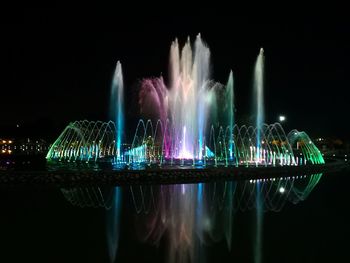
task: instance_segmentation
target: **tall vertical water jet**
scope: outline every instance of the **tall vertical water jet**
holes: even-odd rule
[[[264,89],[264,52],[263,48],[261,48],[258,56],[256,62],[254,72],[254,84],[253,82],[254,87],[255,103],[256,130],[256,145],[257,149],[256,154],[256,162],[259,162],[260,158],[261,140],[261,132],[262,126],[264,122],[265,117],[264,106],[264,93],[263,95]]]
[[[110,111],[110,115],[111,119],[115,122],[116,127],[115,144],[115,152],[116,162],[122,161],[122,142],[124,127],[124,88],[122,70],[121,62],[117,62],[112,82],[111,90]]]
[[[229,159],[232,160],[233,158],[233,146],[234,148],[233,141],[233,137],[234,117],[234,86],[233,73],[231,69],[226,87],[226,96],[228,108],[227,117],[227,121],[229,129]]]
[[[205,131],[208,111],[208,107],[207,103],[209,94],[208,91],[209,70],[210,60],[210,51],[208,47],[204,44],[201,38],[200,34],[198,34],[195,43],[195,50],[193,66],[193,80],[195,88],[197,95],[196,101],[197,113],[198,113],[197,120],[198,145],[196,157],[201,160],[203,156]]]
[[[194,44],[194,51],[192,51],[189,37],[181,52],[177,40],[172,43],[170,51],[170,77],[169,106],[172,123],[174,130],[174,134],[175,140],[174,147],[178,149],[174,156],[178,158],[193,159],[191,158],[202,159],[204,144],[205,128],[210,104],[208,97],[212,96],[208,91],[210,60],[210,50],[203,42],[199,33]]]

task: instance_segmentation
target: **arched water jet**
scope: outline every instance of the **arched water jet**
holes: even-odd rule
[[[323,164],[324,160],[320,152],[306,133],[293,130],[287,136],[280,123],[270,124],[263,124],[260,129],[252,126],[233,126],[233,135],[230,137],[230,126],[210,127],[208,136],[203,138],[203,165],[215,165],[236,166],[243,165],[250,166],[262,165],[266,166],[287,165],[302,165],[306,162],[312,164]],[[74,161],[101,162],[112,161],[117,154],[117,150],[115,146],[115,140],[117,129],[113,122],[97,122],[77,121],[68,125],[51,147],[47,155],[47,159]],[[178,159],[179,153],[185,145],[179,145],[179,138],[173,136],[176,132],[167,119],[165,124],[159,120],[154,124],[149,120],[145,122],[140,120],[135,131],[132,142],[122,157],[125,162],[130,165],[166,165],[176,164],[179,160],[188,165],[184,158]],[[256,144],[256,138],[259,130],[262,143],[259,149]],[[234,148],[233,160],[230,157],[230,141],[231,137]],[[190,159],[191,165],[196,165],[195,160]],[[168,140],[164,139],[168,136]]]

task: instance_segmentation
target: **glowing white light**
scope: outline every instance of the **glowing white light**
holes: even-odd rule
[[[286,120],[286,117],[282,115],[279,116],[279,121],[282,122]]]
[[[284,187],[280,187],[279,190],[280,193],[284,193],[285,192],[285,188]]]

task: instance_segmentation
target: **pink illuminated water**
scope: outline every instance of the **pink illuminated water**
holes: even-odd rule
[[[165,139],[168,143],[169,149],[166,156],[182,159],[202,159],[205,154],[205,138],[207,134],[209,120],[216,112],[216,90],[223,86],[210,80],[210,51],[199,35],[196,38],[193,49],[192,48],[189,38],[181,50],[177,39],[172,43],[170,48],[169,71],[169,84],[165,84],[163,78],[144,79],[141,84],[141,90],[139,96],[139,102],[142,113],[148,115],[152,112],[156,111],[156,117],[164,123],[169,120],[166,128],[170,131]]]

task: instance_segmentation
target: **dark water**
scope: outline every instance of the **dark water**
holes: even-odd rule
[[[348,245],[350,236],[349,191],[350,173],[344,172],[331,174],[314,175],[312,184],[309,177],[265,182],[218,182],[196,185],[139,186],[118,188],[110,187],[100,187],[60,189],[53,187],[0,187],[0,262],[110,262],[113,257],[115,262],[350,262]]]

